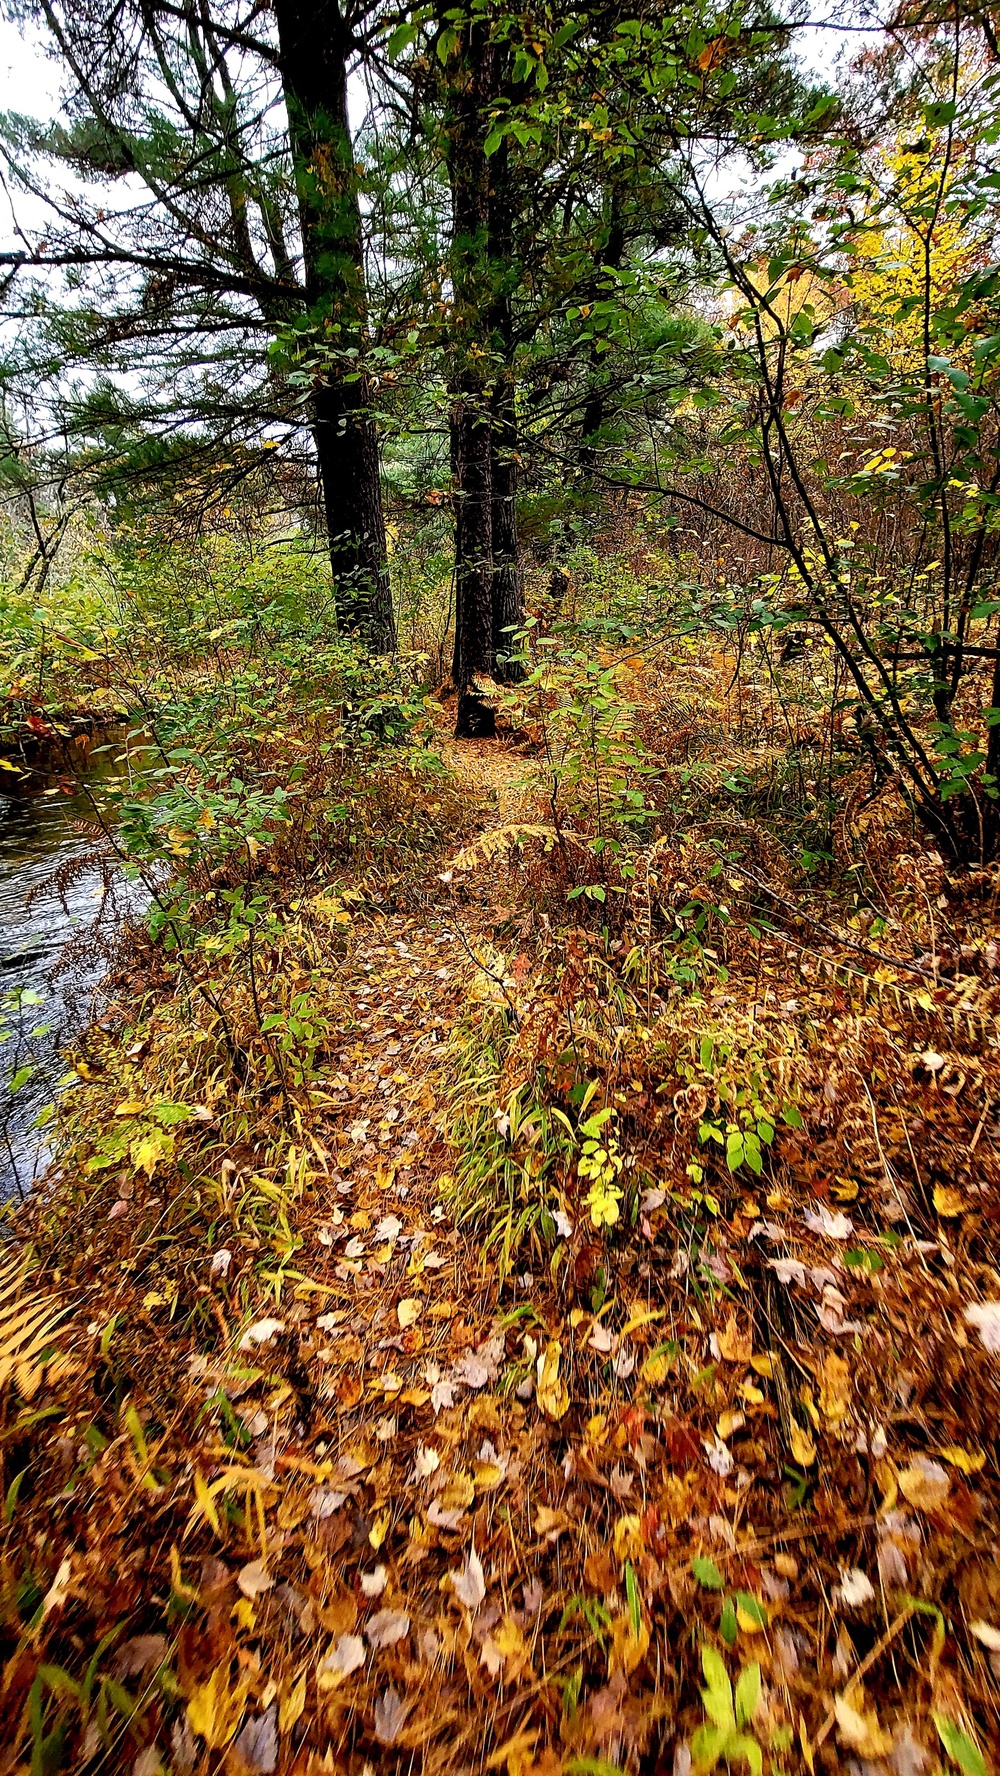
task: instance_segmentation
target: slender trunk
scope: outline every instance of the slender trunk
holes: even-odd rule
[[[495,676],[499,682],[514,683],[522,677],[522,667],[511,656],[516,646],[514,632],[524,624],[523,580],[517,532],[516,511],[518,462],[517,457],[517,433],[513,378],[506,374],[493,389],[491,435],[492,528],[492,612]]]
[[[495,678],[500,682],[515,683],[523,676],[521,666],[510,657],[516,648],[513,632],[524,624],[523,581],[517,531],[518,442],[514,364],[515,330],[512,293],[518,279],[513,226],[520,194],[515,190],[508,143],[504,141],[490,160],[488,200],[488,264],[491,299],[488,320],[491,350],[501,367],[491,393],[491,445],[493,581],[492,640]],[[500,85],[509,62],[509,50],[495,50],[494,83]]]
[[[480,683],[494,676],[492,434],[488,379],[489,358],[483,347],[484,310],[488,304],[489,167],[483,148],[496,53],[484,21],[475,19],[465,27],[447,87],[444,141],[452,204],[451,272],[453,295],[449,374],[451,450],[455,519],[455,581],[456,623],[453,674],[458,693],[457,735],[471,738],[494,733],[494,713],[482,694]]]
[[[313,427],[337,598],[338,618],[343,628],[357,628],[368,645],[378,651],[392,651],[395,635],[380,484],[378,442],[369,404],[370,391],[362,363],[367,324],[361,213],[347,102],[347,66],[352,36],[335,0],[273,0],[279,47],[279,60],[295,171],[309,319],[332,363],[318,378],[313,397]]]
[[[452,470],[455,489],[456,620],[453,677],[459,693],[456,732],[460,737],[488,737],[495,732],[494,711],[480,692],[480,680],[493,677],[493,604],[492,445],[490,417],[480,389],[469,385],[458,392],[451,413]]]

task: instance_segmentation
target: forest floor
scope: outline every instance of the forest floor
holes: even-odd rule
[[[721,1200],[693,1187],[675,1152],[686,1074],[659,1103],[665,1015],[605,1052],[605,1100],[646,1132],[635,1221],[606,1240],[566,1195],[558,1250],[529,1238],[506,1267],[486,1221],[456,1217],[470,1108],[462,1093],[500,1018],[514,1034],[488,1114],[496,1141],[522,1139],[527,1179],[554,1123],[504,1128],[513,1095],[569,1008],[589,966],[587,940],[532,918],[523,868],[483,867],[478,834],[543,818],[545,800],[522,755],[503,742],[441,742],[467,827],[426,859],[401,892],[339,912],[329,970],[339,1022],[309,1114],[263,1152],[251,1116],[226,1123],[226,1087],[206,1074],[194,1130],[204,1146],[173,1185],[154,1160],[116,1175],[68,1161],[27,1217],[37,1269],[6,1268],[3,1730],[0,1772],[368,1771],[373,1767],[531,1776],[612,1776],[615,1770],[850,1770],[860,1776],[984,1770],[997,1736],[1000,1570],[997,1540],[1000,1305],[975,1157],[991,1099],[949,1185],[929,1145],[913,1154],[939,1215],[930,1236],[899,1159],[921,1142],[910,1101],[887,1132],[884,1052],[866,1047],[865,1020],[900,1050],[926,1125],[955,1114],[972,1062],[911,1029],[899,1007],[854,999],[801,959],[746,963],[759,1052],[767,1055],[812,996],[834,1020],[811,1082],[830,1112],[814,1139],[787,1127],[770,1177],[750,1177]],[[136,1030],[124,986],[117,1016],[85,1046],[77,1137],[103,1090],[126,1120],[141,1111],[147,1051],[191,1050],[195,1035],[163,1004]],[[986,1041],[945,987],[911,1015],[945,1020],[966,1057]],[[714,1012],[740,1000],[732,977],[705,995]],[[867,1136],[842,1080],[857,1072]]]

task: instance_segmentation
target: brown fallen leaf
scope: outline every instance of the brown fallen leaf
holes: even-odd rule
[[[950,1492],[951,1481],[946,1469],[939,1464],[925,1457],[917,1457],[908,1467],[901,1471],[898,1477],[899,1490],[915,1509],[925,1512],[930,1512],[940,1509],[946,1502]]]
[[[752,1341],[750,1331],[738,1326],[735,1314],[731,1312],[724,1329],[716,1335],[717,1344],[720,1357],[727,1362],[749,1364],[752,1353]]]

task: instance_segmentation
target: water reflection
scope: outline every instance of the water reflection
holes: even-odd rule
[[[67,1069],[60,1050],[74,1040],[99,1011],[98,986],[108,967],[108,945],[124,919],[138,916],[147,904],[144,890],[94,853],[107,852],[98,819],[105,791],[133,769],[121,738],[80,755],[79,781],[71,774],[35,779],[17,794],[6,794],[8,773],[0,772],[0,1027],[11,1032],[0,1048],[0,1201],[24,1190],[44,1171],[50,1157],[45,1126],[38,1128],[39,1116],[50,1103]],[[11,1094],[11,1078],[20,1081]]]

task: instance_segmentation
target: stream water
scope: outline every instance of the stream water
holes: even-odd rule
[[[27,1191],[44,1170],[51,1156],[45,1115],[68,1071],[63,1051],[100,1011],[99,985],[108,968],[108,945],[126,918],[140,916],[147,901],[140,884],[126,881],[120,869],[106,870],[97,856],[102,837],[97,812],[107,791],[129,768],[120,738],[81,755],[76,776],[35,777],[13,794],[0,793],[0,1028],[10,1032],[0,1047],[0,1201]],[[6,789],[8,773],[1,772],[0,792]]]

